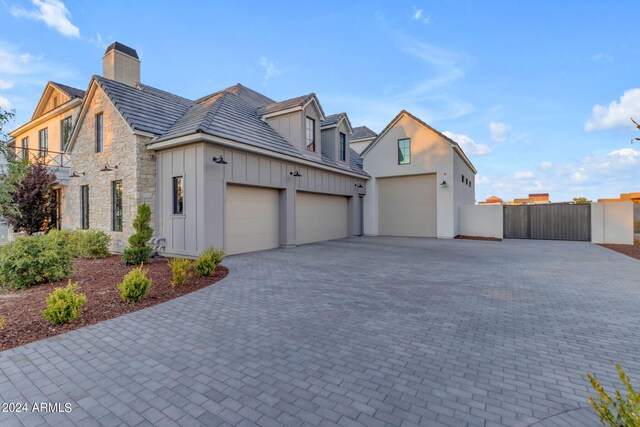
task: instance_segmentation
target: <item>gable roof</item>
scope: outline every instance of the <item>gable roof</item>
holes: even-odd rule
[[[366,126],[361,126],[353,128],[353,134],[351,137],[351,142],[363,139],[370,139],[374,138],[378,136],[378,134],[373,131]]]
[[[70,86],[55,82],[48,82],[52,85],[68,96],[72,99],[79,98],[84,98],[85,94],[85,91],[80,89],[76,88]]]
[[[325,117],[325,119],[321,121],[321,127],[327,128],[337,126],[344,120],[346,120],[348,131],[351,135],[353,133],[353,129],[350,121],[347,114],[343,112],[335,114]]]
[[[404,115],[410,118],[435,133],[451,145],[464,161],[471,169],[475,174],[477,171],[458,143],[445,135],[436,129],[432,127],[406,110],[402,110],[396,115],[376,138],[362,151],[361,156],[364,157],[383,137]]]
[[[257,111],[258,116],[264,116],[291,109],[296,109],[300,108],[302,109],[311,102],[315,103],[321,116],[321,120],[325,120],[325,114],[314,92],[309,94],[297,97],[286,100],[285,101],[277,102],[262,106]]]
[[[71,102],[75,99],[83,99],[85,95],[85,92],[79,89],[73,87],[50,81],[46,85],[31,118],[32,121],[43,114],[47,113],[47,111],[43,111],[46,105],[46,101],[48,101],[51,95],[51,90],[56,90],[69,97]],[[66,102],[58,106],[59,107],[67,103]]]

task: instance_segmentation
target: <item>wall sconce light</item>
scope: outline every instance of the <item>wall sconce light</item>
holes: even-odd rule
[[[444,179],[441,184],[440,185],[440,186],[445,187],[447,186],[447,183]]]
[[[220,157],[214,157],[213,160],[214,163],[219,164],[225,165],[229,163],[224,159],[222,155],[218,156]]]
[[[290,174],[291,176],[296,177],[301,177],[302,175],[298,172],[300,171],[296,170],[292,172],[290,172]]]
[[[76,178],[82,176],[80,175],[84,176],[86,175],[85,172],[81,172],[73,171],[71,175],[69,176],[72,178]]]
[[[359,184],[355,184],[355,188],[356,187],[360,189],[364,188],[364,186],[362,184],[358,183]]]
[[[98,171],[102,172],[106,172],[111,171],[114,169],[118,169],[118,167],[117,165],[113,166],[108,165],[110,164],[105,164],[103,168]]]

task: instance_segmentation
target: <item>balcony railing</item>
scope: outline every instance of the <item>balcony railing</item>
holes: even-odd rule
[[[71,163],[70,156],[66,153],[47,150],[43,150],[30,148],[23,148],[19,147],[14,150],[16,151],[10,150],[9,155],[14,160],[28,160],[29,163],[41,163],[48,167],[57,168],[71,168]]]

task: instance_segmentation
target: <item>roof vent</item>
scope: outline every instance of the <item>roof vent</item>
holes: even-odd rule
[[[107,49],[103,58],[103,77],[123,83],[133,87],[136,87],[140,81],[140,61],[136,50],[117,42],[113,42]]]

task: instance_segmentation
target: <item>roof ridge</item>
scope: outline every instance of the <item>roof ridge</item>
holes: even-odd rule
[[[214,119],[222,104],[227,96],[232,94],[228,92],[222,92],[218,98],[214,100],[211,106],[207,107],[209,110],[200,123],[196,131],[199,132],[205,132],[207,128],[211,123]]]

